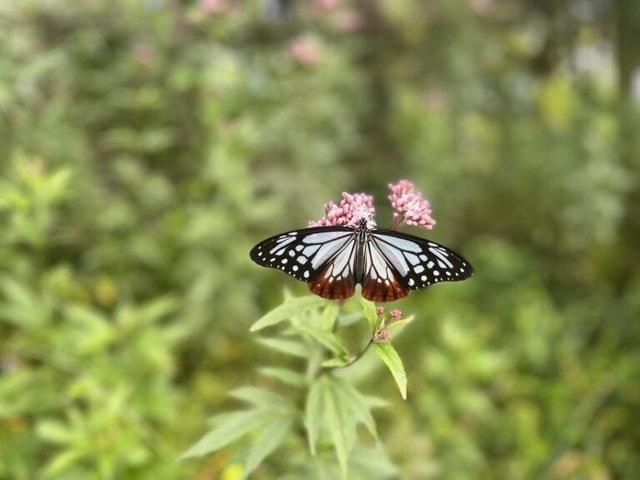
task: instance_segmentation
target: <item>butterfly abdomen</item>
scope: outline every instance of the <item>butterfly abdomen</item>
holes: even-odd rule
[[[356,254],[354,264],[354,275],[356,283],[363,283],[365,278],[364,251],[367,239],[368,232],[362,228],[357,232],[356,247]]]

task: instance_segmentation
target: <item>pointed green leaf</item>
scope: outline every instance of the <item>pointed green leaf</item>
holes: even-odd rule
[[[351,313],[343,315],[338,318],[338,327],[346,327],[356,323],[364,316],[362,310],[357,312]]]
[[[386,328],[389,330],[395,329],[397,328],[401,328],[412,322],[415,318],[415,317],[416,316],[412,315],[411,316],[401,320],[395,321],[392,322],[388,324]]]
[[[376,306],[375,303],[368,300],[364,298],[361,298],[361,302],[363,310],[364,315],[368,322],[371,332],[374,332],[377,327],[378,323],[378,318],[376,310]]]
[[[380,445],[373,447],[363,447],[355,448],[350,457],[350,467],[355,471],[360,473],[359,478],[374,479],[378,479],[397,478],[399,473],[397,467],[391,463],[384,450]]]
[[[265,458],[276,450],[285,439],[288,433],[290,432],[293,425],[293,420],[286,418],[281,418],[272,422],[265,427],[261,433],[259,438],[252,444],[247,457],[244,474],[246,478],[250,474],[262,463]]]
[[[294,326],[295,330],[315,340],[326,348],[338,355],[342,355],[346,356],[348,353],[346,348],[340,339],[334,334],[328,331],[322,330],[307,324],[300,323]]]
[[[367,401],[367,398],[363,395],[344,379],[334,378],[333,383],[334,387],[340,398],[341,403],[345,405],[349,409],[356,420],[364,424],[371,434],[377,439],[377,434],[375,421],[370,411],[370,406]]]
[[[369,407],[370,409],[377,408],[387,408],[392,404],[387,400],[379,397],[367,395],[365,395],[364,398],[366,403]]]
[[[307,358],[309,353],[308,349],[302,344],[296,341],[276,338],[260,338],[256,340],[267,347],[282,353],[302,358]]]
[[[296,297],[288,299],[282,304],[269,312],[259,319],[250,327],[250,331],[257,331],[262,329],[279,323],[303,312],[321,306],[327,301],[319,296],[311,295],[312,296]]]
[[[289,404],[286,398],[269,390],[248,386],[246,387],[241,387],[230,392],[230,396],[239,400],[247,402],[258,407],[272,407],[280,408],[287,407]]]
[[[333,327],[338,316],[340,311],[340,308],[338,304],[334,302],[328,303],[323,311],[320,322],[320,329],[331,331]]]
[[[402,361],[393,346],[389,343],[377,343],[375,345],[377,354],[384,362],[392,374],[397,384],[403,399],[406,399],[407,391],[407,380],[406,375]]]
[[[36,425],[36,432],[39,437],[51,443],[60,444],[71,444],[77,435],[75,431],[68,426],[68,425],[57,420],[43,420]]]
[[[339,367],[343,367],[347,365],[349,362],[349,360],[340,358],[332,358],[322,362],[322,367],[329,368]]]
[[[80,449],[73,449],[69,450],[65,450],[61,453],[53,457],[53,458],[46,466],[40,478],[44,480],[51,478],[60,478],[59,476],[63,471],[67,470],[77,463],[81,463],[84,459],[86,452]]]
[[[314,382],[309,390],[307,397],[305,411],[305,418],[304,422],[307,432],[308,441],[311,454],[315,456],[316,452],[315,446],[319,435],[320,428],[324,414],[323,397],[324,381],[321,379]]]
[[[204,436],[183,454],[180,458],[184,459],[192,457],[202,456],[216,451],[228,445],[253,430],[257,430],[273,419],[273,411],[270,409],[252,409],[244,411],[234,412],[221,416],[216,417],[219,421],[215,428]]]
[[[257,369],[259,373],[265,376],[273,378],[287,385],[294,387],[304,387],[306,383],[304,375],[298,373],[289,369],[273,367],[265,367]]]
[[[349,411],[344,404],[340,402],[338,395],[332,385],[329,383],[325,386],[323,395],[325,410],[325,418],[334,446],[343,477],[347,479],[349,454],[355,441],[356,432],[355,431],[356,424]],[[326,378],[325,382],[330,382]]]

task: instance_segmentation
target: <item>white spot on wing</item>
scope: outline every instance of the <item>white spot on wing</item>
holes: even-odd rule
[[[312,265],[314,269],[318,268],[319,266],[339,251],[342,246],[346,243],[346,240],[339,240],[323,244],[315,255],[312,260]]]
[[[420,262],[419,257],[411,253],[405,253],[405,256],[411,265],[416,265]]]
[[[323,243],[329,242],[333,240],[340,239],[352,234],[352,232],[346,231],[336,231],[334,232],[321,232],[308,235],[303,238],[302,242],[306,244]]]
[[[374,234],[376,238],[383,240],[396,247],[409,252],[421,252],[422,249],[418,243],[402,238],[400,238],[393,236],[381,234]]]
[[[446,264],[448,268],[452,268],[453,264],[448,260],[447,255],[438,249],[434,248],[429,248],[429,251],[435,255]]]
[[[409,267],[407,264],[401,251],[388,245],[383,242],[376,242],[376,245],[385,256],[387,259],[399,273],[403,276],[408,273]]]

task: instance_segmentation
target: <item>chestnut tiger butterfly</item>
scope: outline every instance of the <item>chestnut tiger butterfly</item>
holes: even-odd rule
[[[369,228],[366,221],[361,221],[357,227],[335,226],[312,227],[278,234],[259,243],[250,252],[251,260],[262,266],[278,269],[299,280],[307,282],[311,291],[324,298],[336,300],[346,299],[354,294],[356,284],[361,284],[363,298],[379,302],[393,301],[406,296],[413,290],[418,290],[440,282],[464,280],[473,274],[473,269],[469,262],[451,249],[429,240],[396,231]]]

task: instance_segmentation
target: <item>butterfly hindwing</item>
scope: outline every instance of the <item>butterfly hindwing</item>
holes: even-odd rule
[[[400,274],[393,265],[386,257],[374,241],[369,240],[364,249],[364,277],[362,280],[362,294],[367,300],[382,302],[393,301],[408,295],[410,291],[399,280]]]
[[[406,288],[410,290],[417,290],[439,282],[464,280],[472,275],[473,269],[465,259],[454,251],[435,242],[418,237],[394,231],[379,230],[371,232],[371,239],[398,276],[398,281]]]
[[[251,250],[250,257],[257,263],[263,266],[278,269],[299,280],[308,282],[320,291],[329,292],[333,289],[323,288],[321,279],[326,277],[327,282],[332,278],[331,283],[337,282],[338,278],[343,283],[343,274],[352,261],[355,254],[355,237],[353,229],[342,227],[313,227],[280,234],[262,241]],[[353,277],[353,267],[351,266],[347,277],[355,285]],[[349,257],[345,252],[351,252]]]

